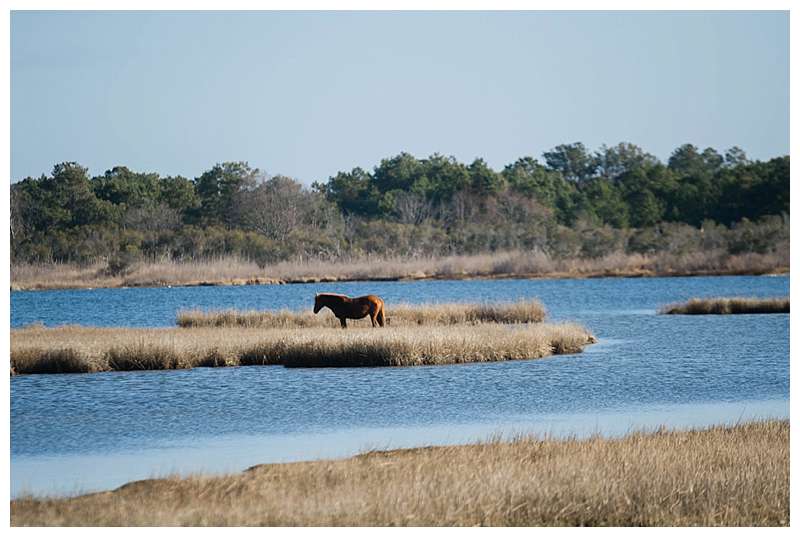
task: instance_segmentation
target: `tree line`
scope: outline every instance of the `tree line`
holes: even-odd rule
[[[384,159],[370,171],[359,168],[341,172],[308,188],[288,176],[270,176],[242,161],[217,164],[194,179],[137,172],[120,165],[94,178],[78,162],[57,163],[50,174],[22,180],[11,185],[11,262],[69,262],[85,264],[105,260],[111,272],[122,272],[136,260],[185,260],[234,255],[263,265],[284,260],[312,258],[336,259],[366,255],[419,256],[488,252],[506,249],[538,249],[555,258],[600,256],[615,251],[651,253],[675,248],[676,236],[718,236],[716,247],[736,251],[769,251],[788,241],[789,187],[789,155],[756,162],[735,146],[722,154],[711,148],[701,150],[690,143],[676,148],[666,163],[628,142],[590,152],[582,143],[559,145],[538,158],[522,157],[497,172],[479,157],[468,164],[437,154],[421,159],[407,153]]]

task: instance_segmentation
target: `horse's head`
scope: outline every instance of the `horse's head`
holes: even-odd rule
[[[323,306],[320,295],[318,293],[315,297],[314,310],[314,314],[317,314]]]

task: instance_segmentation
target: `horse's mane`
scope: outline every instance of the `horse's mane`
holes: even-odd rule
[[[333,293],[318,293],[317,292],[316,297],[330,296],[333,297],[348,298],[348,296],[343,294]]]

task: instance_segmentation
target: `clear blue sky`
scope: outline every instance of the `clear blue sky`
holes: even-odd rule
[[[290,175],[308,184],[356,166],[370,169],[382,159],[406,151],[421,158],[437,152],[469,162],[480,155],[498,170],[522,155],[537,156],[561,143],[581,141],[591,149],[624,141],[635,143],[663,160],[683,142],[723,150],[738,144],[753,158],[766,159],[789,152],[789,20],[786,12],[660,13],[567,12],[555,13],[361,13],[13,12],[11,19],[11,136],[12,180],[49,173],[56,162],[77,161],[98,175],[116,165],[193,178],[222,160],[244,160],[268,173]]]

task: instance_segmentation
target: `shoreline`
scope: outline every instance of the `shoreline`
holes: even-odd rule
[[[112,490],[69,497],[25,496],[11,500],[11,525],[236,526],[440,526],[785,526],[789,524],[789,421],[772,419],[725,425],[673,430],[634,431],[620,438],[555,439],[527,436],[448,446],[435,446],[365,452],[350,458],[255,465],[240,473],[163,477],[133,481]]]
[[[490,274],[412,274],[393,276],[361,277],[312,276],[292,278],[274,278],[264,277],[242,278],[229,278],[173,281],[157,280],[138,282],[109,280],[108,282],[91,282],[79,283],[71,282],[67,284],[51,283],[18,284],[12,281],[9,291],[36,291],[59,290],[148,288],[197,287],[245,286],[250,285],[288,285],[322,283],[387,282],[498,280],[559,280],[621,278],[699,277],[708,276],[781,276],[790,274],[790,267],[779,267],[769,270],[703,270],[681,271],[622,270],[579,272],[512,273]]]

